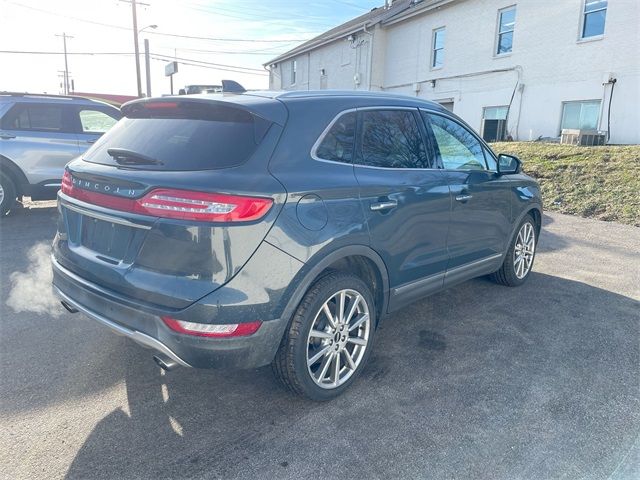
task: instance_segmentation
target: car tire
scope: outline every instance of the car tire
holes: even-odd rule
[[[3,173],[0,173],[0,217],[6,216],[14,207],[16,203],[17,196],[17,192],[16,187],[14,183],[11,178]]]
[[[287,389],[294,393],[316,401],[325,401],[337,397],[351,385],[363,369],[371,352],[376,322],[376,309],[370,289],[359,277],[341,272],[332,272],[316,281],[307,292],[295,312],[272,363],[274,374]]]
[[[530,274],[534,263],[537,244],[537,228],[534,220],[530,215],[526,215],[519,225],[505,257],[502,265],[500,269],[492,274],[492,278],[496,283],[507,286],[513,287],[521,285],[526,281]]]

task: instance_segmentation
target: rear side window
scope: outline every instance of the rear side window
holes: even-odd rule
[[[339,162],[350,163],[352,159],[355,141],[356,116],[356,112],[349,112],[340,116],[333,124],[329,130],[324,136],[316,149],[315,154],[316,158]]]
[[[256,149],[267,128],[260,119],[243,110],[227,107],[209,107],[204,110],[200,106],[197,110],[162,108],[156,113],[152,112],[147,114],[140,109],[126,114],[136,118],[124,118],[106,133],[84,156],[84,160],[94,163],[113,165],[125,165],[129,168],[137,169],[182,171],[219,169],[237,166],[247,161]]]
[[[115,125],[118,119],[100,110],[81,108],[78,113],[80,120],[82,131],[84,133],[93,133],[100,134],[105,132]]]
[[[66,127],[64,106],[56,105],[17,104],[3,117],[2,124],[2,129],[7,130],[28,130],[50,132],[67,132],[71,130]]]
[[[414,112],[406,110],[368,110],[362,112],[362,134],[361,157],[358,162],[366,166],[389,168],[433,168],[428,157],[423,137],[418,125]]]

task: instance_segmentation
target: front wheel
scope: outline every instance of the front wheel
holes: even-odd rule
[[[370,354],[375,327],[375,304],[369,288],[358,276],[336,272],[323,277],[309,289],[295,313],[290,326],[283,339],[272,365],[276,377],[291,391],[317,401],[329,400],[339,395],[348,388],[362,370]]]
[[[518,286],[524,283],[528,277],[531,271],[535,257],[537,243],[535,222],[531,216],[527,215],[522,221],[506,255],[503,264],[499,270],[491,276],[497,283],[508,286]]]

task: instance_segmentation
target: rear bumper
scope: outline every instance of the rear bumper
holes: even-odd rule
[[[145,347],[154,349],[166,355],[180,365],[186,367],[192,366],[180,357],[164,344],[156,339],[139,331],[130,329],[113,321],[73,300],[58,288],[54,286],[54,291],[66,305],[75,309],[83,313],[90,318],[107,327],[115,333],[119,335],[125,336]]]
[[[118,301],[101,287],[85,280],[62,266],[52,257],[54,292],[67,304],[116,333],[130,338],[141,345],[155,350],[167,356],[182,366],[201,368],[255,368],[270,363],[278,347],[286,323],[282,319],[264,321],[257,332],[251,336],[231,338],[212,339],[181,334],[169,329],[160,318],[160,314],[152,314],[132,306],[130,300],[127,305]],[[174,316],[176,312],[167,311],[165,315]],[[244,321],[252,321],[255,319],[244,319]],[[241,323],[243,318],[236,321]]]

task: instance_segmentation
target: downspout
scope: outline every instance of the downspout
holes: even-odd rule
[[[307,54],[308,55],[307,64],[307,89],[309,92],[310,88],[310,80],[311,82],[310,75],[310,52],[311,54],[310,50]]]
[[[368,82],[368,86],[367,90],[371,92],[372,78],[371,79],[372,72],[372,68],[373,46],[373,40],[374,34],[368,31],[366,23],[363,26],[363,30],[365,34],[369,35],[368,68],[367,74]]]

